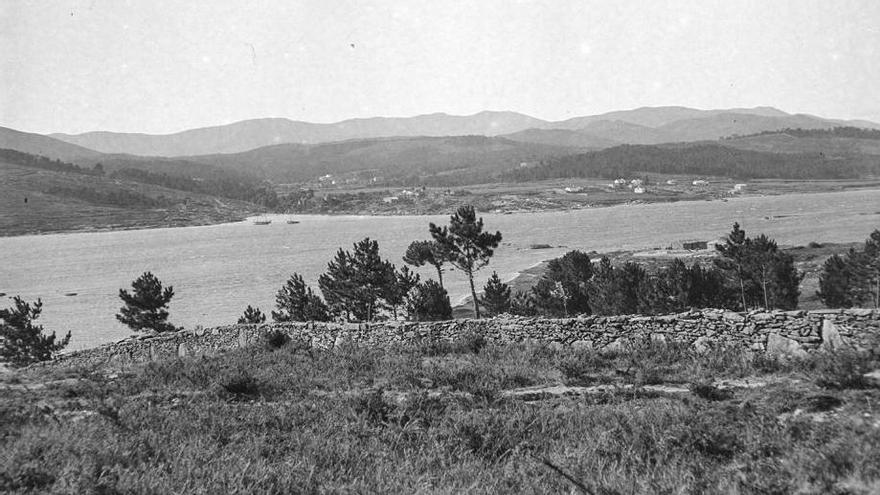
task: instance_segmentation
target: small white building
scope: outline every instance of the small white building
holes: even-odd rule
[[[677,183],[677,181],[673,179],[670,179],[666,181],[667,186],[668,185],[676,185]]]
[[[633,192],[636,194],[644,194],[646,191],[645,187],[640,185],[634,187]]]
[[[733,190],[735,192],[740,192],[747,188],[747,184],[741,183],[739,183],[734,185]]]
[[[626,179],[620,178],[616,179],[615,179],[613,183],[615,187],[618,187],[623,186],[628,183],[627,182]]]
[[[644,185],[642,179],[634,179],[630,181],[630,184],[632,187],[636,187]]]
[[[387,197],[383,197],[383,202],[387,204],[391,204],[396,202],[399,201],[399,197],[395,196],[389,196]]]
[[[709,182],[705,180],[694,180],[692,183],[692,185],[697,186],[705,186],[709,184]]]

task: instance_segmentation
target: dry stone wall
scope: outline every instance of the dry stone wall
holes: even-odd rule
[[[389,346],[450,341],[469,335],[482,335],[489,343],[534,342],[548,345],[611,349],[620,347],[630,340],[648,338],[689,343],[699,350],[718,344],[741,346],[752,351],[796,355],[848,346],[880,352],[880,310],[850,309],[851,310],[783,311],[739,313],[719,310],[702,310],[662,316],[591,316],[563,319],[553,319],[506,316],[491,319],[432,322],[385,322],[361,324],[311,322],[255,325],[235,325],[205,329],[200,328],[167,334],[135,336],[118,342],[61,356],[54,364],[120,366],[180,356],[207,355],[263,341],[269,332],[282,331],[300,345],[329,349],[348,343],[370,346]]]

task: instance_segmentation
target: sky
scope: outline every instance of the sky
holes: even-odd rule
[[[679,105],[705,109],[764,106],[826,117],[880,121],[880,0],[721,0],[668,1],[584,0],[439,0],[361,1],[339,0],[234,1],[100,0],[0,0],[0,125],[37,133],[103,131],[166,133],[254,118],[282,117],[313,122],[332,122],[356,117],[407,116],[438,112],[466,115],[486,110],[510,110],[552,120],[646,106]]]

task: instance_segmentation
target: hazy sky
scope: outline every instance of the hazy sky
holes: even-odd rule
[[[371,116],[406,116],[435,112],[469,114],[484,110],[512,110],[551,120],[641,106],[680,105],[705,108],[769,105],[791,112],[812,113],[827,117],[880,119],[880,1],[774,1],[627,1],[497,0],[304,1],[0,0],[0,125],[33,132],[78,132],[97,130],[161,133],[252,118],[273,116],[319,122]]]

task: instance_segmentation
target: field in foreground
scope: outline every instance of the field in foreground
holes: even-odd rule
[[[880,486],[880,390],[862,374],[879,364],[870,356],[846,353],[786,362],[719,348],[700,355],[675,344],[643,342],[613,353],[600,354],[588,349],[556,349],[531,345],[485,346],[477,336],[449,344],[382,350],[354,348],[320,352],[277,339],[217,356],[172,360],[122,372],[39,369],[4,375],[0,386],[0,492],[121,493],[302,493],[343,492],[596,493],[877,493]]]

